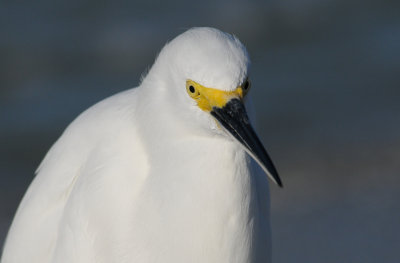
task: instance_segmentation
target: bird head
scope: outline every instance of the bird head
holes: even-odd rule
[[[160,53],[148,76],[144,81],[154,79],[160,80],[158,86],[164,100],[170,101],[169,106],[179,118],[187,125],[196,129],[228,136],[240,145],[261,167],[268,176],[278,185],[283,186],[275,168],[263,145],[251,125],[245,106],[250,91],[251,85],[248,74],[250,63],[249,57],[245,47],[236,37],[212,28],[193,28],[180,35],[167,44]]]

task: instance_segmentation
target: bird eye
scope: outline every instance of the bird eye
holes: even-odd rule
[[[249,86],[249,82],[247,81],[246,81],[243,86],[244,89],[247,90]]]
[[[189,96],[194,99],[198,99],[198,98],[200,95],[199,89],[197,88],[196,83],[195,83],[192,81],[188,80],[186,84],[186,89]]]
[[[251,86],[251,84],[249,80],[247,78],[246,81],[241,85],[243,93],[243,95],[246,95],[249,90]]]

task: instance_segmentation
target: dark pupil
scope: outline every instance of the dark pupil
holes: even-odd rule
[[[247,90],[249,85],[249,83],[247,80],[244,85],[244,89]]]
[[[191,93],[194,93],[195,92],[195,88],[192,86],[190,86],[189,89]]]

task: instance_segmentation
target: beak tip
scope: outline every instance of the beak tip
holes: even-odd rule
[[[278,174],[276,173],[272,174],[271,174],[274,182],[281,188],[283,188],[283,184]]]
[[[283,188],[283,185],[280,179],[279,181],[278,179],[277,184],[280,188]]]

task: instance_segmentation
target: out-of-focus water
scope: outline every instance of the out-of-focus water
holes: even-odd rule
[[[274,262],[398,262],[398,250],[400,246],[400,164],[399,160],[400,152],[400,17],[396,12],[400,6],[396,1],[317,0],[249,1],[202,1],[191,5],[179,0],[149,4],[129,1],[112,4],[105,1],[49,1],[18,3],[9,0],[0,3],[0,242],[2,243],[18,203],[33,177],[34,170],[48,149],[68,124],[82,111],[99,100],[117,92],[137,85],[141,75],[151,64],[165,42],[191,26],[212,26],[236,34],[248,48],[253,62],[251,75],[259,132],[277,166],[285,185],[284,189],[272,187],[272,217]]]

